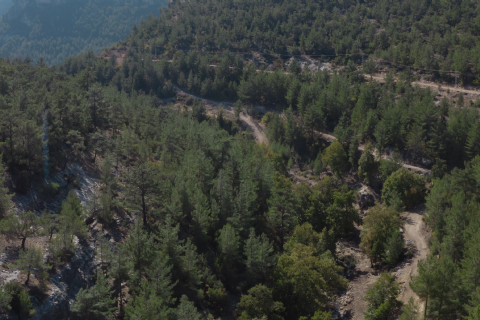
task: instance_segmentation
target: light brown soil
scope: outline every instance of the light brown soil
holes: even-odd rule
[[[192,97],[199,100],[203,102],[209,115],[216,115],[221,104],[228,118],[234,119],[233,103],[224,101],[220,102],[207,99],[188,93],[184,91],[178,87],[174,86],[174,88],[180,95]],[[250,116],[242,112],[240,115],[240,121],[246,125],[251,131],[257,143],[262,144],[268,144],[268,140],[265,133],[265,126],[261,122],[257,121]],[[264,109],[266,108],[260,107],[258,109]]]
[[[417,86],[417,85],[421,88],[429,88],[434,89],[431,91],[437,92],[439,99],[446,98],[453,99],[457,97],[458,93],[463,93],[464,95],[465,101],[474,101],[478,98],[480,98],[480,91],[476,90],[465,89],[459,86],[457,87],[452,86],[448,86],[444,84],[440,84],[440,90],[439,87],[439,83],[429,82],[423,80],[417,81],[411,82],[412,86]],[[385,81],[386,73],[378,74],[371,77],[372,78],[377,81],[382,83]],[[368,80],[370,77],[367,77]]]
[[[403,268],[399,269],[397,273],[397,280],[402,286],[402,291],[398,299],[405,303],[407,303],[411,296],[413,297],[420,307],[420,314],[422,314],[424,305],[420,301],[417,295],[411,289],[409,284],[411,277],[418,274],[418,261],[426,258],[429,252],[428,241],[430,234],[427,230],[423,220],[425,209],[425,205],[421,205],[402,213],[401,217],[404,222],[404,240],[412,247],[414,254],[413,258],[406,262]]]
[[[412,290],[409,285],[412,276],[417,275],[418,261],[426,258],[429,252],[428,245],[428,239],[430,235],[423,220],[425,208],[424,204],[402,213],[401,217],[404,222],[403,231],[404,239],[409,249],[415,254],[411,259],[407,259],[398,264],[391,272],[396,275],[396,278],[401,288],[401,292],[398,299],[404,303],[408,303],[408,301],[412,296],[419,307],[422,314],[424,305]],[[352,320],[363,320],[367,305],[364,299],[367,291],[379,277],[381,271],[376,271],[372,269],[368,258],[360,251],[359,246],[360,239],[356,238],[351,241],[342,240],[339,244],[339,255],[353,255],[356,260],[356,265],[353,271],[347,292],[340,296],[338,300],[341,310],[350,314]],[[361,228],[357,226],[357,232],[360,233]]]
[[[418,174],[429,175],[431,174],[431,170],[416,166],[405,164],[405,163],[401,165],[406,169],[410,171],[412,171]],[[336,137],[330,134],[326,133],[320,133],[323,139],[329,142],[333,142],[333,141],[337,140]],[[364,145],[360,145],[358,149],[359,150],[363,152],[364,148]],[[385,155],[381,157],[385,159],[388,157]]]

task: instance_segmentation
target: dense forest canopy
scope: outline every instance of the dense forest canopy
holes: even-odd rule
[[[360,60],[363,53],[397,64],[443,71],[458,71],[465,81],[475,81],[480,62],[478,37],[480,30],[479,8],[476,2],[467,0],[458,1],[398,0],[359,1],[355,0],[335,1],[326,0],[322,1],[305,0],[287,1],[217,1],[201,0],[184,2],[177,1],[158,19],[154,19],[140,28],[134,30],[127,40],[133,46],[147,45],[164,48],[208,50],[218,51],[227,50],[241,52],[254,50],[267,53],[285,53],[323,55],[338,55],[337,60],[344,63],[350,59]],[[436,73],[436,75],[448,78],[448,74]]]
[[[0,311],[46,319],[37,297],[45,297],[48,281],[87,248],[95,249],[91,278],[74,292],[69,316],[80,319],[214,319],[224,317],[242,319],[327,320],[338,313],[337,298],[347,290],[356,262],[354,255],[345,255],[342,247],[349,242],[366,258],[377,278],[365,294],[367,320],[384,320],[399,314],[402,320],[418,319],[419,300],[401,304],[395,272],[416,253],[406,247],[403,231],[405,216],[425,204],[425,227],[432,231],[430,252],[409,285],[421,299],[426,319],[478,319],[480,312],[478,246],[478,198],[480,158],[479,102],[460,95],[440,99],[434,90],[411,84],[425,69],[458,70],[463,84],[476,84],[477,4],[470,1],[292,1],[200,0],[174,2],[157,17],[150,16],[133,27],[132,33],[99,56],[90,51],[65,59],[61,65],[48,67],[43,59],[34,64],[31,58],[0,59],[0,233],[19,253],[9,267],[21,269],[24,285],[14,281],[1,285]],[[95,171],[95,182],[86,196],[79,176],[67,174],[69,168],[78,166]],[[256,143],[244,119],[265,131],[267,144]],[[372,79],[382,60],[391,62],[383,83]],[[24,197],[36,199],[26,210],[11,210]],[[115,8],[89,1],[96,15]],[[99,26],[93,20],[81,20],[86,34]],[[305,65],[304,53],[320,59],[308,63],[316,67],[328,62],[322,70]],[[452,81],[446,73],[428,72],[432,79]],[[369,204],[360,199],[359,188],[371,190]],[[31,245],[31,239],[42,239],[43,247]],[[212,99],[207,106],[194,96]],[[54,30],[62,37],[72,30]]]
[[[133,25],[146,18],[150,14],[158,15],[161,8],[167,5],[167,0],[137,1],[124,0],[120,1],[108,0],[99,0],[35,1],[17,0],[5,13],[0,22],[0,57],[23,58],[29,57],[35,61],[42,57],[48,64],[59,64],[66,58],[84,51],[92,50],[98,54],[104,48],[126,37],[130,32]]]

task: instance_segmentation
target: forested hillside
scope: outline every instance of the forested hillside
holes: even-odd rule
[[[66,58],[84,51],[92,50],[98,54],[104,48],[124,38],[131,32],[131,28],[142,19],[146,19],[149,14],[158,15],[161,8],[167,5],[167,0],[137,1],[124,0],[120,1],[106,0],[97,0],[85,1],[79,0],[53,1],[38,1],[16,0],[0,21],[0,56],[14,58],[30,58],[37,62],[41,57],[49,64],[59,64]]]
[[[66,59],[61,65],[52,67],[26,58],[0,59],[0,243],[2,251],[0,306],[2,314],[35,319],[242,319],[312,320],[343,319],[479,319],[480,312],[478,248],[479,232],[478,202],[480,145],[479,101],[458,92],[440,97],[440,91],[411,84],[422,76],[437,81],[455,81],[450,75],[426,69],[461,71],[461,84],[476,84],[477,5],[469,1],[368,1],[234,1],[200,0],[173,3],[157,17],[141,21],[127,38],[100,55],[90,51]],[[425,249],[407,238],[413,229],[425,243]],[[265,131],[267,143],[255,143],[254,134]],[[372,77],[381,71],[387,74],[381,84]],[[467,69],[457,69],[460,60]]]

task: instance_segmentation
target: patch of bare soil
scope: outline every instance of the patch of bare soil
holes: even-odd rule
[[[347,270],[347,278],[349,281],[348,290],[342,294],[337,301],[336,308],[339,313],[341,319],[363,320],[367,305],[364,299],[367,291],[379,277],[380,273],[376,272],[371,266],[370,260],[368,258],[359,248],[361,227],[356,226],[355,236],[347,239],[340,240],[337,244],[337,254],[339,258],[345,260],[347,256],[353,258],[355,262],[355,268]]]
[[[341,240],[337,245],[337,254],[339,258],[345,260],[346,256],[354,257],[356,263],[354,268],[347,271],[347,277],[350,282],[347,291],[342,294],[337,301],[336,307],[342,319],[363,320],[367,305],[364,299],[368,290],[378,278],[381,272],[373,269],[368,258],[363,253],[359,248],[361,227],[357,227],[357,231],[355,236],[350,238]],[[408,303],[408,301],[412,296],[419,307],[421,314],[423,311],[423,304],[418,297],[412,290],[409,284],[411,277],[418,274],[418,261],[426,258],[429,252],[428,245],[428,239],[430,234],[425,225],[423,218],[425,209],[425,205],[419,205],[408,211],[402,213],[401,217],[404,222],[403,233],[404,239],[409,252],[413,253],[413,257],[405,260],[400,263],[393,269],[389,272],[394,273],[401,288],[401,292],[398,299],[404,303]]]
[[[404,239],[408,248],[414,254],[413,258],[403,263],[396,268],[396,272],[397,279],[403,289],[398,299],[405,303],[407,303],[411,296],[413,297],[420,307],[420,313],[422,314],[424,306],[420,301],[419,297],[412,291],[409,284],[411,277],[418,274],[418,261],[426,258],[429,252],[428,243],[428,238],[430,237],[430,233],[427,229],[423,219],[425,210],[425,205],[421,205],[415,207],[409,211],[403,212],[401,216],[404,223]]]
[[[422,80],[411,82],[412,86],[417,86],[417,85],[421,88],[431,88],[433,92],[437,92],[436,100],[440,100],[444,98],[453,99],[457,98],[459,93],[463,93],[465,101],[474,101],[478,98],[480,98],[480,91],[476,89],[465,88],[459,87],[450,86],[443,83],[430,82],[422,79]],[[386,73],[381,74],[373,75],[372,78],[379,82],[385,82]]]
[[[412,171],[418,174],[425,175],[429,175],[431,174],[431,170],[416,166],[403,163],[402,166],[406,169],[410,171]],[[336,137],[330,134],[326,133],[320,133],[320,136],[326,141],[331,143],[338,139]],[[364,148],[364,145],[360,145],[358,149],[362,152],[363,152]],[[383,154],[382,158],[385,159],[389,156]],[[374,150],[374,154],[376,155],[376,153]]]

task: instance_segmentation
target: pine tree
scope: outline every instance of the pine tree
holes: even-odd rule
[[[401,233],[397,230],[393,231],[390,236],[385,246],[385,251],[384,255],[382,259],[386,264],[392,267],[398,262],[404,250],[404,242],[402,238]]]
[[[433,256],[429,256],[426,260],[420,261],[418,263],[418,276],[413,276],[410,282],[410,286],[412,289],[420,298],[425,300],[424,315],[424,319],[427,319],[427,313],[429,306],[429,299],[434,291],[435,281],[436,281],[434,272],[435,264],[435,259]]]
[[[239,258],[240,237],[238,236],[236,231],[231,224],[227,224],[220,230],[220,234],[218,238],[218,247],[224,264],[226,268],[234,267]]]
[[[157,191],[157,176],[155,168],[146,163],[138,163],[127,173],[126,180],[127,192],[127,197],[132,208],[139,209],[142,213],[144,226],[147,224],[147,217],[151,200],[151,197],[155,195]]]
[[[414,297],[411,297],[408,302],[408,304],[404,305],[402,308],[402,313],[399,318],[399,320],[418,320],[419,312],[418,307],[415,302],[413,298]]]
[[[401,302],[396,299],[399,293],[399,286],[395,280],[395,276],[387,273],[383,273],[372,287],[367,292],[365,299],[369,304],[366,312],[365,313],[365,320],[385,320],[392,315],[394,309],[400,306]]]
[[[349,144],[348,156],[348,160],[350,164],[354,169],[358,166],[358,162],[360,157],[360,152],[358,151],[359,143],[358,138],[354,135],[353,135]]]
[[[150,265],[154,257],[154,237],[146,232],[138,219],[135,222],[134,228],[130,232],[129,236],[125,242],[123,248],[128,260],[127,261],[130,273],[130,279],[133,285],[136,286],[140,285],[141,278],[145,271]]]
[[[204,238],[207,234],[208,231],[211,226],[212,222],[211,210],[208,201],[208,199],[199,188],[195,192],[194,202],[195,200],[194,209],[192,212],[192,224],[195,234],[200,238]]]
[[[321,175],[319,174],[323,171],[323,167],[322,156],[320,152],[317,155],[317,156],[314,163],[314,173],[316,176]]]
[[[462,268],[460,272],[460,275],[464,289],[468,294],[472,294],[480,285],[480,231],[477,231],[467,243],[463,252],[464,256],[461,262]]]
[[[244,250],[244,254],[246,258],[245,263],[247,270],[247,272],[252,279],[259,279],[264,278],[270,266],[274,265],[276,257],[275,258],[273,246],[265,234],[263,232],[260,236],[256,236],[253,227],[250,231],[249,238],[245,241]]]
[[[289,179],[279,174],[275,175],[275,186],[272,197],[268,200],[269,208],[267,215],[267,221],[271,229],[276,233],[277,233],[280,241],[280,248],[283,252],[283,247],[285,242],[285,238],[289,232],[293,229],[296,218],[296,211],[297,207],[296,200],[292,191],[293,186]]]
[[[27,277],[25,282],[25,286],[28,286],[31,274],[33,273],[40,276],[36,278],[43,278],[43,274],[46,270],[50,269],[50,266],[46,264],[43,260],[43,255],[40,249],[35,248],[31,248],[27,250],[22,252],[21,252],[17,261],[15,267],[20,269],[26,273]]]
[[[171,271],[173,266],[170,263],[168,255],[162,251],[158,252],[158,250],[155,254],[155,258],[153,262],[146,272],[146,276],[149,281],[149,285],[154,291],[156,296],[160,297],[164,303],[168,304],[173,303],[172,295],[174,287],[177,285],[178,281],[172,284],[171,275]]]
[[[8,190],[8,189],[4,187],[5,183],[4,173],[5,169],[0,161],[0,219],[4,219],[9,213],[12,205],[11,202],[12,195],[9,195]],[[0,159],[3,159],[3,155],[1,153],[0,155]]]
[[[188,240],[183,247],[183,254],[180,258],[180,264],[181,272],[183,280],[188,286],[194,288],[199,286],[201,280],[202,274],[200,269],[201,257],[197,252],[197,247]]]
[[[261,284],[259,284],[248,290],[248,294],[242,295],[241,299],[237,307],[238,312],[241,313],[239,320],[262,319],[282,320],[284,319],[281,315],[285,309],[282,302],[274,301],[273,297],[272,290]]]
[[[20,213],[19,215],[12,215],[1,221],[0,222],[0,232],[6,236],[7,240],[11,241],[14,240],[21,240],[21,249],[25,252],[25,243],[27,239],[36,235],[40,233],[42,227],[41,224],[41,220],[33,212],[29,211],[29,212]]]
[[[58,233],[56,237],[50,242],[50,252],[54,258],[62,259],[64,258],[75,249],[75,245],[73,241],[75,236],[79,238],[84,238],[87,234],[87,228],[84,221],[84,209],[81,204],[74,191],[72,189],[62,204],[62,208],[59,216]]]
[[[480,155],[480,126],[476,123],[474,124],[473,124],[468,132],[467,138],[465,146],[465,150],[467,157],[468,160],[472,160],[475,156]]]
[[[74,302],[71,307],[72,312],[85,319],[93,318],[94,319],[112,319],[116,308],[115,304],[117,299],[113,295],[113,290],[110,285],[107,278],[104,277],[103,273],[97,271],[95,285],[87,289],[81,288],[77,294]]]
[[[175,311],[175,314],[177,318],[177,320],[189,319],[190,320],[200,320],[203,318],[202,316],[195,307],[193,302],[189,301],[187,296],[186,295],[182,295],[180,299],[180,303]]]
[[[366,184],[370,184],[376,171],[377,167],[377,163],[373,154],[373,147],[371,143],[367,143],[365,147],[362,155],[359,160],[359,168],[358,175]]]
[[[158,296],[156,291],[147,281],[143,281],[139,290],[138,294],[134,295],[126,308],[126,314],[128,319],[135,320],[162,320],[171,318],[172,311],[168,307],[168,302],[164,300],[161,296]]]

